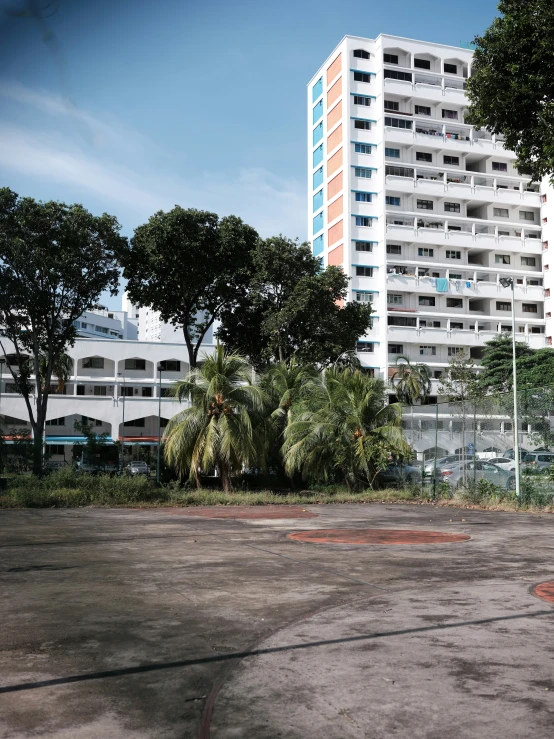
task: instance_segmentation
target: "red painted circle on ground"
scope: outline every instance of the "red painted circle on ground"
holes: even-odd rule
[[[305,531],[289,534],[288,538],[303,542],[316,543],[361,544],[403,544],[403,545],[448,543],[465,541],[470,539],[470,535],[418,530],[374,529],[324,529],[320,530]]]
[[[533,593],[540,598],[550,603],[554,603],[554,580],[535,585],[533,589]]]
[[[165,512],[177,515],[208,518],[243,519],[270,519],[309,518],[318,517],[318,514],[314,513],[295,505],[271,505],[249,506],[233,506],[228,506],[191,507],[183,508],[173,508],[163,509]]]

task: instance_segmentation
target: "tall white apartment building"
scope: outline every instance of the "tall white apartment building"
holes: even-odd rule
[[[545,288],[547,320],[551,315],[543,277],[548,277],[548,240],[540,235],[554,192],[531,185],[514,167],[515,155],[504,148],[501,138],[475,129],[463,121],[468,102],[463,89],[471,72],[472,50],[385,35],[374,39],[345,36],[308,84],[309,215],[308,222],[314,254],[321,257],[325,265],[340,265],[350,278],[349,299],[372,303],[374,310],[373,327],[357,342],[361,363],[386,380],[399,354],[430,365],[437,380],[453,355],[464,350],[478,362],[485,343],[502,331],[511,331],[511,288],[501,286],[500,278],[513,277],[517,338],[537,349],[550,342],[554,325],[545,332]]]

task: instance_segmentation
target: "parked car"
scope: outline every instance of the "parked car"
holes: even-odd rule
[[[395,462],[388,465],[385,469],[380,471],[377,476],[376,482],[383,487],[390,486],[399,486],[407,484],[416,484],[421,482],[421,469],[418,467],[409,463],[399,463]]]
[[[440,458],[436,460],[436,470],[438,472],[445,467],[473,459],[473,455],[466,454],[463,458],[461,454],[453,454]],[[434,459],[430,459],[425,465],[424,469],[426,477],[432,477],[435,467],[435,463]]]
[[[474,479],[477,481],[484,479],[498,486],[507,490],[514,490],[516,486],[516,478],[512,471],[503,469],[487,461],[476,460],[445,467],[441,472],[441,480],[448,483],[451,487],[456,488],[464,485],[464,476],[466,482],[472,483]]]
[[[147,463],[143,461],[133,461],[127,465],[125,469],[126,473],[133,476],[143,474],[149,476],[150,474],[150,469]]]
[[[528,452],[523,458],[523,462],[526,467],[537,470],[544,470],[550,468],[554,463],[554,453],[550,452]]]
[[[512,448],[513,449],[509,449],[504,452],[503,457],[509,458],[515,460],[515,450]],[[523,448],[519,448],[520,457],[520,461],[522,461],[524,457],[528,452],[529,454],[529,450]]]
[[[501,457],[492,457],[494,458],[487,459],[486,462],[494,464],[502,469],[510,471],[515,471],[515,458]]]

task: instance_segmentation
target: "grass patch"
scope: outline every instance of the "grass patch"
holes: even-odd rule
[[[437,489],[437,498],[432,501],[430,489],[422,491],[419,487],[351,492],[341,486],[317,487],[296,492],[283,490],[237,491],[229,494],[217,489],[193,489],[173,483],[157,487],[153,481],[144,477],[120,477],[81,475],[70,469],[62,469],[41,479],[26,475],[16,475],[7,479],[7,488],[0,491],[0,508],[64,508],[90,506],[137,506],[141,507],[170,506],[211,506],[295,504],[299,505],[389,502],[422,504],[429,503],[437,505],[507,511],[554,512],[554,494],[543,487],[522,486],[522,499],[518,500],[513,492],[508,492],[482,481],[473,489],[443,492]]]

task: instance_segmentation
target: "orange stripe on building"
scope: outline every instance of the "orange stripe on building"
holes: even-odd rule
[[[339,54],[330,65],[327,69],[327,85],[329,85],[332,80],[338,75],[342,68],[342,55],[340,52]]]
[[[334,172],[340,167],[342,166],[343,162],[343,151],[342,146],[328,161],[327,170],[327,174],[330,175]]]
[[[328,200],[335,196],[342,190],[343,184],[343,173],[342,171],[337,175],[328,183],[327,188],[327,198]]]
[[[329,223],[334,220],[342,214],[343,210],[343,197],[342,195],[331,203],[328,207],[328,221]]]
[[[343,238],[343,221],[342,219],[328,229],[328,245],[330,246],[334,244],[338,241]]]
[[[336,148],[342,141],[342,123],[327,137],[327,151],[330,152]]]
[[[331,129],[342,117],[342,100],[327,114],[327,130]]]
[[[329,108],[338,98],[342,93],[342,77],[339,78],[333,85],[330,89],[327,94],[327,107]]]
[[[328,266],[342,266],[344,259],[344,247],[342,243],[341,245],[337,247],[328,253]]]

